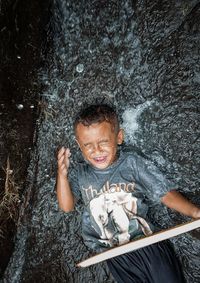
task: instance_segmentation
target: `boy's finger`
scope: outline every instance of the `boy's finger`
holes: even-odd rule
[[[63,163],[60,167],[61,171],[62,170],[66,169],[66,167]]]
[[[65,151],[65,155],[66,157],[70,157],[71,155],[70,149],[68,147]]]
[[[61,157],[65,152],[65,148],[63,146],[59,151],[57,157],[59,160]]]
[[[65,157],[63,153],[57,160],[58,164],[59,165],[63,163],[64,161],[64,159]]]

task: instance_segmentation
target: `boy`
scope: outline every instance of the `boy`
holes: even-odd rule
[[[70,153],[69,149],[61,148],[58,154],[57,196],[60,208],[66,212],[73,210],[75,205],[75,198],[82,198],[85,206],[85,210],[83,214],[83,222],[82,231],[85,244],[93,250],[97,252],[103,251],[107,248],[126,243],[133,239],[152,234],[154,229],[147,216],[148,207],[153,204],[161,202],[170,208],[174,209],[190,217],[196,218],[200,218],[200,209],[188,201],[180,194],[173,189],[174,185],[169,181],[151,164],[137,155],[130,152],[120,152],[117,147],[123,143],[123,130],[119,128],[119,124],[117,116],[114,110],[109,105],[92,105],[80,113],[77,117],[74,124],[74,128],[76,139],[85,161],[85,163],[79,165],[77,169],[76,176],[70,184],[67,176],[68,174]],[[108,260],[107,263],[110,270],[117,282],[124,283],[134,282],[165,283],[184,283],[183,275],[178,262],[169,243],[165,241]]]

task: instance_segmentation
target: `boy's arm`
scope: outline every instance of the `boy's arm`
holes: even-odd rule
[[[169,192],[161,198],[161,202],[168,207],[177,211],[185,215],[196,219],[199,218],[200,218],[200,208],[193,204],[182,195],[180,193],[173,190]]]
[[[61,209],[66,212],[69,212],[73,210],[75,201],[70,186],[67,176],[68,173],[69,163],[70,152],[69,149],[65,149],[63,146],[58,153],[57,160],[58,165],[57,178],[56,186],[57,196],[58,201],[60,209]]]

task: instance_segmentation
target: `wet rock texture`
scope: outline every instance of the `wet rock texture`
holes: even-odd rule
[[[58,146],[70,146],[72,153],[71,167],[75,166],[80,156],[74,141],[72,126],[73,117],[80,108],[87,103],[104,101],[116,104],[120,117],[128,109],[142,109],[137,117],[137,121],[133,120],[133,115],[129,117],[130,123],[138,122],[138,130],[133,133],[127,133],[126,143],[133,145],[136,150],[157,164],[169,177],[175,180],[183,194],[196,204],[200,204],[200,183],[199,173],[200,149],[199,145],[200,131],[199,91],[200,41],[200,1],[77,1],[54,0],[51,22],[51,35],[54,45],[48,56],[48,67],[39,73],[44,86],[42,94],[42,109],[36,131],[37,140],[28,171],[27,185],[20,213],[20,219],[14,252],[4,276],[4,282],[77,282],[114,282],[104,263],[83,269],[76,268],[75,263],[88,256],[89,252],[82,242],[80,226],[82,208],[80,203],[75,212],[65,214],[58,210],[55,189],[56,167],[56,153]],[[181,261],[188,283],[200,282],[199,266],[200,234],[198,230],[172,239],[177,254]],[[153,219],[161,229],[190,220],[160,205],[150,212]]]
[[[41,3],[34,1],[19,0],[19,1],[14,0],[0,1],[0,279],[5,269],[12,252],[14,244],[14,236],[16,232],[16,224],[18,216],[18,208],[20,205],[20,197],[23,191],[33,140],[34,127],[37,114],[37,107],[39,99],[39,93],[41,90],[41,85],[38,81],[38,70],[44,65],[42,55],[42,42],[46,35],[45,29],[48,22],[48,0],[46,0]],[[8,163],[10,167],[8,171]]]

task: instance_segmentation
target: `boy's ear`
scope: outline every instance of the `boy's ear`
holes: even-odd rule
[[[118,145],[121,145],[123,143],[124,139],[124,130],[122,129],[120,129],[117,136],[117,141]]]

